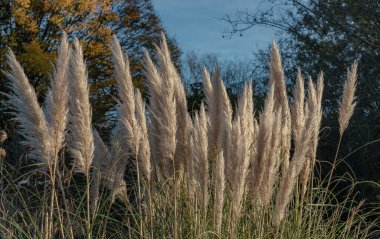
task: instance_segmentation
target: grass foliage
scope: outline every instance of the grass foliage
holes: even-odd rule
[[[2,238],[300,238],[379,238],[378,208],[356,200],[354,192],[356,181],[348,175],[336,178],[332,172],[341,161],[332,155],[332,170],[324,178],[319,168],[321,162],[316,157],[322,115],[323,73],[314,82],[310,77],[306,82],[299,70],[292,100],[288,99],[284,73],[279,50],[274,42],[270,56],[270,87],[262,110],[254,109],[252,82],[246,84],[236,106],[231,105],[226,89],[217,69],[210,73],[204,70],[204,86],[205,98],[198,112],[192,115],[187,111],[186,90],[170,58],[170,54],[164,35],[156,49],[157,60],[145,54],[145,75],[149,92],[149,103],[144,102],[139,91],[133,87],[127,55],[123,54],[117,37],[110,44],[118,93],[118,120],[109,142],[104,142],[92,124],[87,71],[79,41],[75,40],[71,48],[64,33],[46,101],[39,106],[36,95],[14,54],[9,50],[8,57],[10,86],[9,103],[17,120],[26,150],[20,166],[16,168],[2,159],[0,167],[0,234]],[[340,140],[355,109],[356,62],[348,71],[339,111]],[[345,188],[338,187],[342,182]]]

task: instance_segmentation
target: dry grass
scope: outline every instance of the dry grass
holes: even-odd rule
[[[375,213],[360,213],[361,203],[356,208],[354,198],[339,203],[334,195],[329,192],[329,186],[334,180],[330,175],[327,185],[313,175],[322,113],[323,75],[321,74],[316,84],[309,78],[307,99],[302,74],[298,72],[294,95],[294,103],[290,106],[286,91],[285,78],[278,47],[273,43],[270,60],[270,89],[258,119],[255,119],[252,84],[247,82],[234,112],[218,70],[214,70],[211,75],[205,69],[204,76],[205,101],[193,118],[187,111],[186,93],[182,81],[171,60],[165,36],[156,48],[157,64],[145,53],[145,69],[150,98],[147,108],[139,91],[133,88],[127,56],[123,54],[116,36],[110,45],[119,95],[118,104],[119,120],[113,132],[111,142],[104,142],[92,125],[86,69],[79,40],[75,40],[72,52],[64,35],[44,112],[38,104],[35,93],[11,50],[8,55],[10,87],[13,93],[9,95],[9,101],[20,124],[20,132],[25,138],[25,145],[30,148],[27,158],[42,163],[42,177],[26,169],[20,174],[9,166],[2,168],[2,190],[0,210],[0,233],[3,238],[76,238],[81,237],[120,238],[183,238],[364,238],[376,235],[375,222],[368,219]],[[341,137],[354,110],[357,65],[354,64],[347,77],[339,117]],[[69,151],[74,166],[62,161],[65,157],[58,157],[60,151]],[[353,188],[347,188],[346,192],[350,194]],[[127,165],[129,175],[125,175]]]

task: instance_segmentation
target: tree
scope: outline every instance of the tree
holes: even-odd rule
[[[321,157],[326,160],[330,159],[334,152],[337,139],[337,123],[334,119],[338,110],[337,100],[341,93],[335,89],[341,89],[346,69],[353,61],[358,60],[359,64],[358,88],[357,93],[358,104],[351,123],[344,139],[341,157],[363,145],[377,139],[380,134],[380,111],[379,107],[380,103],[379,93],[380,89],[379,77],[380,73],[380,34],[378,30],[380,26],[380,6],[377,1],[361,1],[341,0],[337,1],[295,0],[287,1],[281,0],[276,0],[265,10],[260,10],[256,13],[238,12],[235,17],[228,16],[224,19],[229,23],[231,34],[241,33],[257,25],[263,25],[275,28],[282,34],[279,41],[288,66],[287,71],[290,83],[295,80],[294,73],[298,65],[306,75],[316,76],[322,70],[325,74],[326,83],[324,104],[326,109],[324,113],[324,125],[331,128],[331,136],[323,144]],[[353,168],[357,176],[363,179],[380,180],[378,172],[380,168],[379,160],[380,154],[377,148],[380,144],[375,142],[362,148],[346,159]]]
[[[135,85],[142,89],[143,85],[142,69],[140,60],[143,47],[151,51],[158,34],[165,31],[154,11],[151,0],[85,0],[81,1],[59,0],[0,0],[0,66],[3,70],[5,66],[4,56],[6,52],[6,47],[10,47],[16,54],[37,92],[41,102],[48,85],[52,62],[56,59],[55,53],[62,31],[66,31],[71,39],[75,37],[79,38],[83,46],[85,57],[87,61],[89,77],[91,82],[91,101],[93,108],[93,116],[95,123],[106,124],[114,115],[113,107],[116,94],[112,74],[113,70],[109,61],[110,55],[108,43],[114,33],[122,39],[123,50],[127,50],[131,58],[131,67]],[[175,41],[171,40],[172,51],[176,54],[173,58],[178,62],[180,51]],[[0,83],[1,91],[6,91],[6,78],[0,72]],[[2,97],[1,102],[6,98]]]

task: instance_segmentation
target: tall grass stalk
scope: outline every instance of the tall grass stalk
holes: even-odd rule
[[[275,91],[274,95],[275,101],[275,110],[277,111],[282,107],[281,126],[281,137],[280,142],[281,146],[280,148],[281,152],[282,168],[282,173],[285,173],[289,165],[289,161],[291,144],[291,122],[290,109],[287,94],[285,78],[280,51],[276,43],[273,41],[270,54],[270,61],[269,66],[270,72],[269,83],[274,85]]]
[[[68,149],[74,159],[74,164],[75,168],[84,174],[86,179],[86,184],[87,220],[87,237],[92,239],[91,222],[90,191],[90,170],[94,155],[94,142],[92,130],[92,117],[91,108],[89,100],[89,92],[87,71],[83,56],[83,52],[78,39],[74,40],[74,49],[71,56],[70,93],[73,97],[70,97],[69,106],[70,113],[69,116],[69,123],[68,127],[70,132],[68,143]]]
[[[68,94],[69,96],[67,79],[70,50],[66,33],[63,33],[60,47],[58,51],[58,56],[51,81],[51,85],[46,98],[45,108],[45,112],[48,124],[52,130],[53,154],[53,158],[52,165],[49,169],[51,183],[52,183],[50,211],[49,218],[50,226],[49,233],[51,233],[53,224],[53,218],[54,204],[56,200],[56,195],[57,193],[55,188],[57,172],[56,171],[60,152],[63,147],[65,138],[65,132],[68,120],[67,114],[68,112]],[[60,227],[62,236],[64,235],[63,226],[60,213],[58,209],[58,217],[60,220]],[[59,208],[58,202],[56,207]]]

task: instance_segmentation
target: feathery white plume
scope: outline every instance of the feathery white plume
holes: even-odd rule
[[[51,81],[50,88],[47,94],[45,101],[45,108],[46,118],[52,133],[52,142],[55,146],[56,155],[59,150],[63,147],[65,138],[65,132],[67,124],[68,118],[68,98],[69,94],[68,89],[68,77],[69,63],[70,49],[66,33],[64,32],[61,40],[61,44],[58,50],[58,57],[54,69],[53,76],[51,77]]]
[[[314,132],[315,125],[315,121],[317,114],[317,108],[318,101],[314,85],[310,79],[309,81],[309,95],[307,103],[307,116],[304,128],[302,132],[300,143],[296,148],[291,161],[288,169],[282,176],[280,184],[278,193],[277,194],[275,208],[273,216],[273,220],[274,224],[278,226],[282,220],[285,216],[286,210],[289,203],[291,199],[294,186],[295,182],[304,166],[304,165],[307,160],[306,154],[308,153],[310,147],[310,143],[312,136]]]
[[[177,127],[176,135],[177,143],[174,157],[176,168],[176,170],[180,177],[183,173],[185,168],[187,158],[191,151],[190,146],[190,139],[191,135],[190,130],[188,127],[189,114],[187,110],[187,101],[185,89],[182,81],[180,76],[177,71],[175,66],[171,60],[170,53],[166,39],[165,34],[161,32],[161,39],[160,46],[156,48],[156,52],[158,60],[158,64],[161,74],[163,81],[170,81],[174,83],[174,95],[176,103]]]
[[[135,98],[133,85],[129,67],[129,63],[127,55],[124,56],[119,41],[114,34],[111,46],[112,56],[114,68],[114,72],[115,78],[117,82],[117,87],[119,99],[118,106],[119,104],[119,119],[117,128],[122,131],[118,133],[120,133],[121,141],[120,143],[125,142],[125,148],[122,149],[129,153],[129,151],[134,155],[138,155],[139,147],[140,136],[140,132],[137,120],[135,116]]]
[[[149,135],[153,159],[157,164],[158,168],[158,172],[165,180],[172,177],[174,172],[173,170],[178,166],[174,160],[174,156],[176,148],[177,117],[176,112],[175,87],[175,82],[172,77],[163,80],[161,75],[149,56],[147,52],[145,52],[145,67],[146,77],[148,81],[148,88],[151,96],[150,99],[149,111],[150,117],[150,128]]]
[[[351,67],[352,68],[347,70],[347,78],[344,84],[342,100],[339,103],[339,129],[340,135],[343,135],[343,133],[347,127],[350,119],[353,114],[356,105],[355,98],[356,100],[355,93],[357,82],[357,67],[358,65],[356,61]]]
[[[68,143],[68,148],[75,161],[74,166],[88,176],[94,155],[94,143],[92,129],[92,118],[91,107],[89,99],[89,92],[87,70],[83,57],[83,53],[79,42],[76,38],[74,42],[74,47],[70,61],[71,70],[70,71],[70,92],[71,96],[69,100],[69,122],[68,126],[70,133]]]
[[[139,90],[135,90],[135,100],[136,118],[138,122],[140,129],[140,135],[138,160],[140,160],[139,164],[141,168],[141,172],[143,172],[143,174],[148,183],[151,181],[151,174],[152,170],[151,161],[151,155],[149,141],[148,133],[147,124],[145,113],[145,104],[143,101]]]
[[[207,117],[205,111],[204,105],[202,103],[198,114],[195,115],[194,122],[194,126],[192,137],[192,163],[194,166],[191,173],[195,174],[193,177],[195,180],[196,195],[200,195],[199,199],[202,203],[203,210],[206,210],[208,206],[209,194],[209,174],[208,151],[207,124]]]
[[[275,90],[274,94],[275,98],[275,110],[279,110],[279,108],[282,108],[282,113],[281,140],[280,144],[281,146],[281,157],[283,161],[283,173],[285,172],[289,164],[290,151],[291,145],[291,119],[289,105],[288,101],[286,88],[284,71],[282,65],[280,51],[276,43],[273,40],[270,56],[270,78],[269,83],[275,85]]]
[[[267,167],[268,159],[270,155],[271,147],[271,138],[273,126],[274,116],[274,85],[272,84],[269,92],[266,98],[263,111],[260,115],[259,126],[256,148],[256,157],[252,167],[252,172],[250,185],[251,193],[251,198],[255,200],[261,199],[260,193],[260,189],[264,177],[265,167]]]
[[[39,106],[36,94],[27,77],[25,74],[23,69],[17,60],[13,52],[9,48],[7,55],[7,59],[10,69],[6,74],[10,80],[12,93],[7,95],[9,99],[10,106],[15,110],[14,114],[19,122],[21,128],[20,132],[25,138],[23,144],[31,148],[30,156],[41,161],[45,169],[51,169],[53,152],[51,138],[51,133],[42,108]]]

